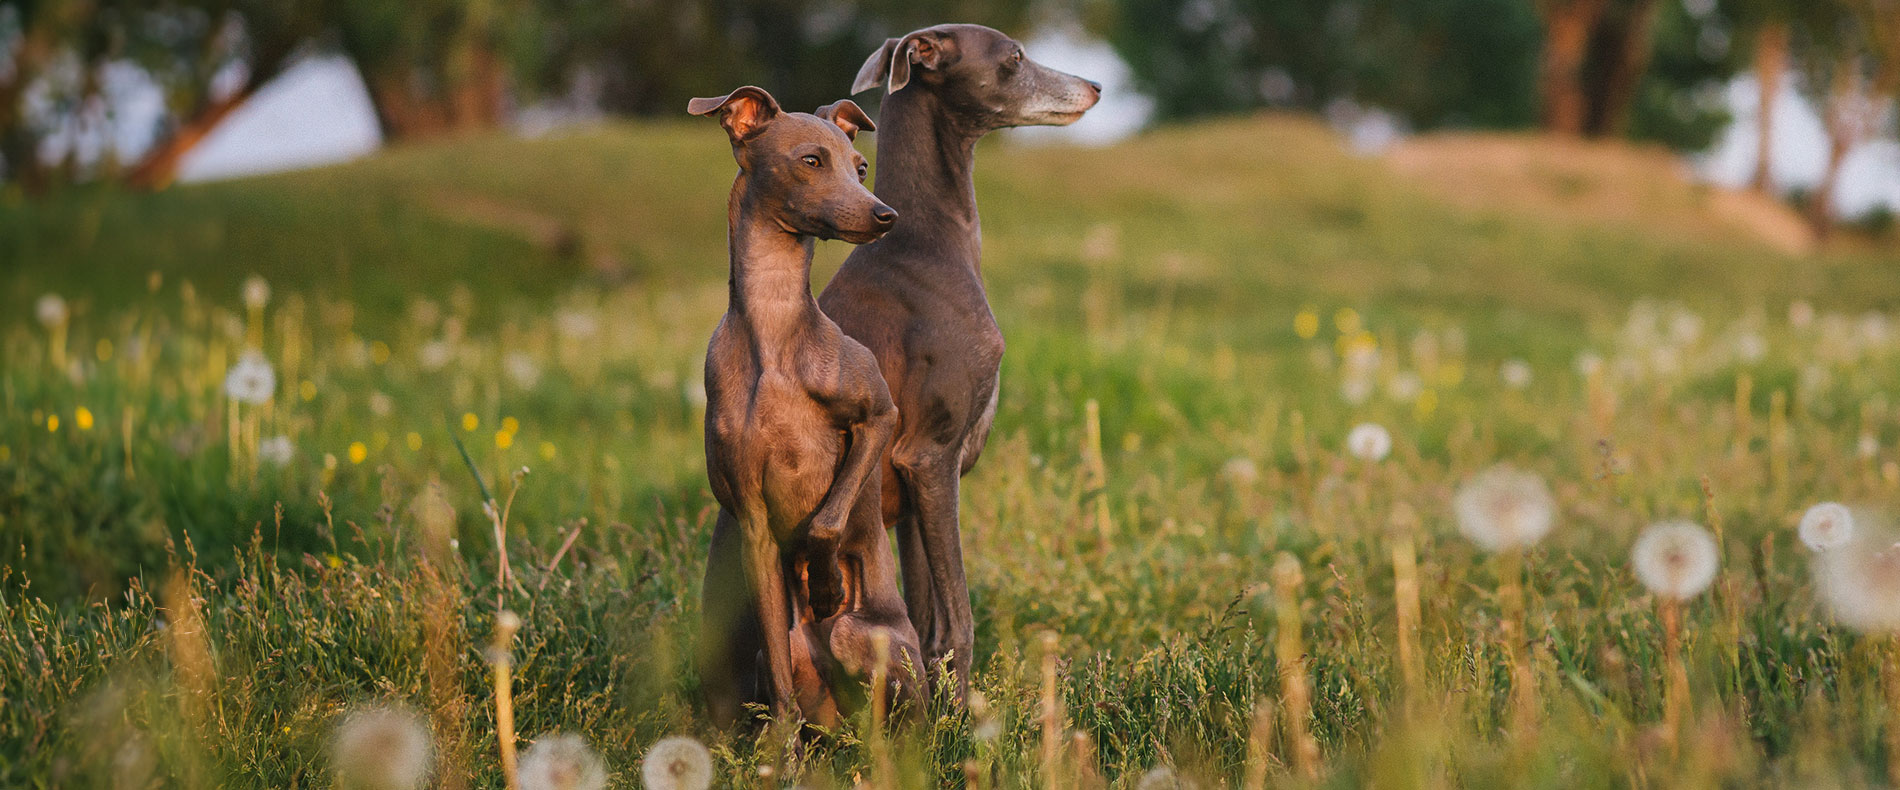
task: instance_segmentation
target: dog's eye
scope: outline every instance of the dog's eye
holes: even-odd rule
[[[813,167],[819,167],[822,163],[819,157],[815,155],[807,155],[802,157],[802,161],[806,164]]]
[[[868,167],[862,163],[857,166],[857,174],[860,181],[862,181],[868,176]]]
[[[1024,52],[1018,48],[1012,55],[1009,62],[1013,65],[1019,65],[1024,59]]]

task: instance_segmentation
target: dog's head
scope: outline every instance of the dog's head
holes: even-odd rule
[[[815,114],[783,112],[774,98],[762,88],[746,86],[722,97],[692,99],[687,109],[696,116],[717,115],[731,140],[734,156],[745,176],[757,209],[766,211],[779,225],[794,233],[861,244],[876,240],[893,227],[898,213],[878,199],[862,185],[868,169],[865,158],[852,146],[857,132],[876,128],[868,117],[855,103],[845,99],[818,109]]]
[[[886,41],[863,65],[851,88],[854,94],[885,84],[889,91],[922,90],[934,93],[955,113],[981,131],[1028,125],[1068,125],[1100,101],[1100,84],[1046,67],[1028,58],[1021,43],[996,30],[979,25],[955,24],[928,28]]]

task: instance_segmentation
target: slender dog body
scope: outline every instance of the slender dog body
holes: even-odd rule
[[[906,220],[881,239],[854,250],[820,296],[819,304],[841,329],[873,352],[901,416],[886,460],[881,495],[884,522],[897,531],[902,564],[904,598],[930,666],[948,656],[959,701],[967,694],[975,625],[964,572],[958,520],[959,478],[972,467],[986,442],[995,410],[1004,340],[988,304],[980,269],[981,236],[973,180],[975,143],[988,132],[1009,126],[1070,124],[1100,99],[1100,85],[1028,61],[1020,44],[997,31],[976,25],[941,25],[890,40],[866,61],[853,86],[853,94],[884,84],[890,89],[879,112],[877,196],[903,214]]]
[[[822,108],[814,115],[781,112],[767,92],[747,86],[718,99],[695,99],[688,108],[696,115],[719,114],[740,166],[728,206],[731,273],[729,307],[708,345],[706,443],[710,486],[721,507],[704,584],[700,661],[703,688],[715,718],[726,725],[740,718],[745,703],[763,698],[777,718],[796,711],[827,724],[839,716],[832,682],[838,673],[862,677],[877,659],[878,633],[888,636],[888,656],[896,665],[918,665],[917,638],[907,618],[875,496],[881,485],[879,464],[896,424],[894,405],[871,352],[843,334],[810,297],[809,274],[814,238],[837,238],[863,244],[890,229],[898,215],[863,188],[864,160],[851,146],[851,137],[871,121],[849,100]]]

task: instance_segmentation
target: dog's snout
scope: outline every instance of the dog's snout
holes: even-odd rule
[[[1102,94],[1103,88],[1102,84],[1093,80],[1084,79],[1083,82],[1094,92],[1098,95]]]
[[[871,211],[872,218],[880,229],[888,229],[894,225],[898,217],[898,213],[887,205],[877,204]]]

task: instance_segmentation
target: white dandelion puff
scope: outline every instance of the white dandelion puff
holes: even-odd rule
[[[1393,375],[1386,383],[1386,391],[1389,399],[1398,403],[1409,403],[1415,400],[1423,390],[1423,381],[1417,373],[1409,371],[1403,371]]]
[[[1259,479],[1259,468],[1253,460],[1244,456],[1236,456],[1228,460],[1221,469],[1221,477],[1231,484],[1238,486],[1249,486]]]
[[[1575,360],[1574,367],[1579,376],[1588,378],[1597,374],[1602,371],[1606,364],[1604,358],[1596,353],[1585,352],[1578,355]]]
[[[1872,459],[1878,455],[1880,444],[1878,439],[1873,433],[1862,433],[1857,440],[1857,454],[1864,459]]]
[[[1341,381],[1340,390],[1341,398],[1351,405],[1359,405],[1365,403],[1370,397],[1374,389],[1374,383],[1371,375],[1349,370],[1347,376]]]
[[[1529,387],[1533,379],[1533,368],[1526,360],[1513,358],[1501,364],[1499,371],[1502,382],[1508,387],[1515,390],[1523,390]]]
[[[1738,335],[1735,339],[1735,350],[1737,358],[1744,363],[1756,363],[1765,358],[1768,352],[1768,343],[1760,334],[1750,331]]]
[[[1167,765],[1158,765],[1142,775],[1136,785],[1136,790],[1197,790],[1199,785],[1190,779],[1180,775]]]
[[[1793,327],[1799,329],[1808,327],[1815,321],[1816,311],[1813,305],[1805,300],[1797,300],[1789,304],[1788,317],[1789,324]]]
[[[526,390],[532,390],[536,385],[541,375],[540,367],[531,355],[520,351],[510,351],[503,358],[504,371],[517,387]]]
[[[391,414],[395,405],[393,397],[381,391],[371,392],[368,401],[369,408],[374,415],[381,417]]]
[[[358,709],[347,716],[337,729],[333,746],[332,759],[339,786],[356,790],[415,790],[427,780],[432,759],[432,742],[423,720],[411,710],[398,707],[375,706]]]
[[[48,328],[65,324],[70,316],[68,305],[62,297],[54,293],[43,294],[36,302],[35,309],[36,316],[40,323]]]
[[[1705,528],[1691,522],[1678,520],[1653,524],[1640,534],[1632,549],[1631,560],[1635,574],[1640,582],[1654,594],[1666,598],[1683,601],[1698,595],[1710,585],[1716,577],[1720,564],[1719,549],[1714,538]]]
[[[1810,507],[1804,514],[1798,526],[1799,539],[1812,551],[1823,552],[1846,545],[1854,536],[1854,518],[1852,512],[1845,506],[1835,502],[1823,502]]]
[[[247,351],[229,371],[224,382],[224,388],[227,395],[238,402],[254,405],[261,405],[273,397],[277,384],[275,372],[268,360],[259,352]]]
[[[569,308],[558,311],[555,317],[556,330],[563,338],[576,341],[590,339],[599,332],[599,321],[593,313],[579,309]]]
[[[1350,430],[1346,439],[1346,447],[1351,454],[1364,461],[1375,462],[1383,460],[1391,452],[1393,441],[1388,430],[1382,426],[1374,423],[1361,423]]]
[[[265,440],[259,444],[258,451],[259,457],[274,466],[282,467],[287,465],[293,460],[295,449],[293,442],[285,435],[276,435]]]
[[[454,346],[447,341],[439,339],[435,339],[422,344],[417,350],[417,358],[419,363],[425,370],[436,371],[446,367],[454,358]]]
[[[1816,555],[1814,565],[1816,586],[1835,619],[1847,627],[1869,634],[1900,634],[1900,546],[1891,534],[1862,534],[1838,549]]]
[[[526,751],[520,762],[517,774],[519,786],[524,790],[601,790],[607,785],[607,771],[603,761],[580,736],[571,734],[550,734],[540,738]]]
[[[1467,480],[1454,495],[1453,504],[1461,533],[1485,550],[1495,552],[1526,548],[1540,541],[1554,527],[1556,512],[1555,502],[1542,478],[1532,472],[1519,470],[1507,464],[1500,464],[1478,473]]]
[[[259,275],[252,274],[244,282],[242,288],[242,299],[247,308],[254,310],[259,310],[266,306],[271,296],[271,289],[267,281]]]
[[[687,736],[673,736],[658,741],[650,749],[643,761],[642,776],[646,790],[704,790],[712,784],[713,770],[710,753],[699,741]]]

